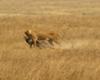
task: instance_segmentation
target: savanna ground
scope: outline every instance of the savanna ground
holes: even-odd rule
[[[52,0],[54,1],[47,0],[41,1],[43,0],[8,0],[10,1],[4,0],[0,0],[0,80],[99,80],[100,78],[100,44],[100,1],[98,0],[67,0]],[[26,44],[23,37],[24,35],[24,31],[28,29],[30,29],[38,31],[42,31],[46,32],[51,31],[59,32],[61,36],[60,38],[61,42],[60,42],[59,46],[55,47],[55,49],[49,48],[44,48],[40,49],[38,48],[34,48],[30,49],[28,45],[29,44]]]

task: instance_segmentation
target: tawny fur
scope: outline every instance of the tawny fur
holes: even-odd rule
[[[31,32],[31,30],[27,30],[25,33],[28,38],[32,38],[33,41],[32,46],[34,43],[34,45],[39,47],[42,43],[51,44],[49,45],[54,45],[54,43],[57,43],[58,35],[57,33],[53,32],[45,33],[47,32],[43,33],[45,32]]]

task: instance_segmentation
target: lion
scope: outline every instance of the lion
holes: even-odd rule
[[[37,47],[42,47],[40,46],[45,45],[54,46],[54,43],[59,43],[57,42],[58,36],[59,35],[54,32],[45,33],[47,32],[43,33],[45,32],[32,32],[31,30],[27,30],[26,32],[25,30],[25,36],[26,34],[25,38],[26,42],[30,45],[31,48],[33,45]]]
[[[39,46],[44,43],[45,45],[54,46],[55,43],[58,44],[58,39],[59,35],[58,34],[54,32],[50,32],[46,33],[47,32],[43,33],[45,32],[37,32],[37,36],[36,34],[38,42],[40,45]]]

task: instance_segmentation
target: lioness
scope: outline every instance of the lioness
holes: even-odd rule
[[[52,45],[53,47],[54,43],[57,43],[58,35],[56,33],[52,32],[47,33],[41,32],[32,32],[31,30],[27,30],[26,32],[25,30],[25,36],[26,34],[25,38],[26,42],[30,45],[31,48],[33,44],[34,45],[38,47],[39,47],[43,44],[48,45]]]

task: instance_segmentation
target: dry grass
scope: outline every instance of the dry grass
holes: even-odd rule
[[[4,1],[6,0],[1,0],[0,7],[0,19],[0,80],[99,80],[100,78],[100,49],[100,26],[100,20],[99,11],[100,5],[97,4],[99,4],[99,0],[94,1],[90,0],[86,1],[79,0],[75,1],[70,1],[64,2],[64,0],[60,1],[61,0],[58,1],[54,0],[54,3],[49,1],[49,0],[47,2],[43,1],[43,2],[34,0],[34,3],[31,3],[31,0],[28,3],[28,0],[23,1],[19,4],[18,5],[19,1],[14,2],[14,0],[10,0],[9,2]],[[30,29],[38,31],[46,31],[44,32],[52,31],[59,32],[61,36],[60,38],[61,40],[59,46],[55,46],[55,49],[47,48],[40,49],[38,48],[32,48],[31,50],[25,42],[23,37],[24,33],[27,29]],[[41,4],[43,9],[41,9],[45,12],[43,13],[40,8]],[[14,7],[12,8],[10,4],[12,4],[12,2]],[[28,4],[25,6],[21,4],[23,4],[23,3]],[[34,15],[26,15],[28,14],[36,14]],[[16,13],[18,13],[21,15],[16,15]],[[78,3],[80,5],[75,5]],[[65,4],[69,4],[70,5],[65,5]],[[20,5],[21,5],[23,6],[21,8]],[[7,4],[7,6],[4,5]],[[35,4],[35,6],[32,5]]]

